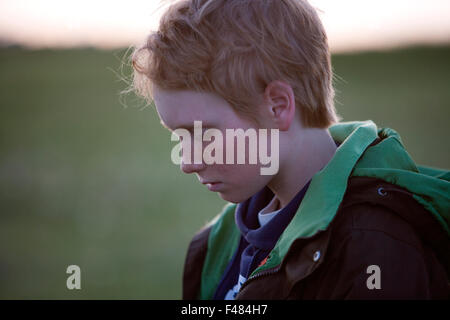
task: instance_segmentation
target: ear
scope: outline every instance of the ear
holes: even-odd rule
[[[295,117],[295,98],[292,87],[285,82],[281,81],[272,81],[266,88],[264,95],[265,100],[266,104],[266,111],[268,115],[273,126],[277,128],[281,131],[287,131]]]

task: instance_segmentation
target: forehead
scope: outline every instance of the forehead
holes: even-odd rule
[[[193,125],[194,121],[201,121],[206,125],[217,127],[224,125],[231,124],[236,120],[237,116],[229,104],[223,99],[215,94],[203,92],[198,92],[187,90],[182,90],[172,91],[155,88],[153,92],[153,98],[157,111],[162,123],[169,128],[172,129],[187,127]]]

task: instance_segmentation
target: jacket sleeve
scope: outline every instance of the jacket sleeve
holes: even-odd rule
[[[401,226],[394,229],[389,227],[379,228],[361,227],[355,223],[351,229],[337,246],[331,262],[320,283],[323,292],[327,292],[328,299],[449,299],[449,287],[446,272],[431,250],[422,244],[420,240],[415,234],[413,229],[403,220],[393,217],[391,212],[389,220],[384,221],[390,224],[396,223]],[[390,214],[385,210],[375,213],[381,209],[372,210],[371,214]]]
[[[182,292],[183,290],[182,296],[183,300],[196,300],[200,291],[201,279],[202,271],[207,249],[209,233],[210,233],[211,227],[207,227],[200,230],[194,237],[190,243],[186,254],[183,275]]]

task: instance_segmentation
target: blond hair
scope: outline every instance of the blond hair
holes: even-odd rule
[[[285,81],[292,87],[303,125],[307,127],[326,128],[339,120],[334,107],[334,91],[332,83],[333,76],[330,55],[326,33],[315,9],[306,0],[181,0],[173,3],[161,17],[159,29],[149,35],[144,45],[135,48],[131,57],[134,70],[133,89],[140,95],[152,101],[153,84],[165,90],[189,90],[209,92],[217,94],[227,101],[238,113],[252,117],[268,84],[275,80]]]

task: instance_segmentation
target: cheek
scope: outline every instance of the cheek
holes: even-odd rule
[[[265,187],[270,181],[271,177],[262,175],[260,173],[260,166],[256,165],[222,165],[217,168],[219,175],[228,186],[228,187],[224,193],[235,198],[242,198],[242,201],[247,199]]]
[[[258,192],[268,184],[270,177],[260,175],[259,167],[255,165],[251,166],[241,165],[234,165],[233,168],[220,169],[225,173],[224,180],[227,184],[227,188],[220,193],[220,197],[226,201],[234,203],[240,203],[248,199]]]
[[[257,179],[260,174],[260,165],[236,164],[224,164],[222,165],[216,165],[215,170],[225,179],[229,179],[238,182],[241,180],[248,182],[248,179]]]

